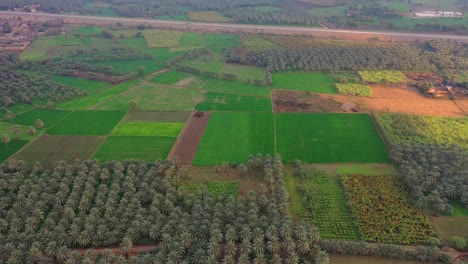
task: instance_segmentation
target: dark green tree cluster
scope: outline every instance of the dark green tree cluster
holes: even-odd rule
[[[450,204],[450,200],[457,200],[463,203],[466,208],[468,208],[468,166],[468,153],[463,149],[452,146],[443,146],[438,144],[434,144],[412,143],[414,144],[401,144],[393,146],[391,152],[391,157],[401,174],[402,180],[410,195],[416,199],[418,205],[423,208],[430,208],[438,212],[451,213],[453,208]]]
[[[168,67],[169,66],[177,64],[185,60],[189,60],[197,58],[203,56],[211,56],[213,55],[209,48],[199,48],[197,49],[191,50],[186,53],[183,54],[172,58],[167,62]]]
[[[76,87],[71,87],[50,81],[44,78],[39,78],[16,71],[5,69],[0,70],[0,107],[6,107],[18,103],[31,104],[35,98],[36,99],[46,100],[51,99],[54,101],[59,101],[79,95],[84,95],[80,89]]]
[[[71,164],[63,162],[56,163],[52,170],[43,170],[38,164],[29,170],[20,162],[12,160],[0,167],[0,260],[10,263],[76,263],[77,252],[72,253],[74,247],[119,246],[126,252],[141,241],[158,246],[154,251],[141,257],[155,263],[251,263],[298,263],[302,260],[311,261],[318,258],[327,259],[327,255],[318,246],[319,234],[317,229],[304,223],[295,223],[288,211],[287,191],[283,185],[282,165],[279,157],[257,155],[247,162],[249,170],[262,173],[265,179],[264,184],[256,191],[240,197],[221,195],[212,195],[202,187],[196,192],[184,190],[180,182],[184,174],[173,162],[159,161],[152,164],[136,161],[112,162],[101,164],[97,161],[77,161]]]
[[[397,44],[385,46],[355,46],[341,47],[337,46],[327,47],[314,47],[299,49],[276,49],[256,54],[247,54],[226,49],[225,56],[227,62],[252,64],[265,67],[272,72],[302,70],[309,71],[335,71],[369,69],[375,70],[384,69],[418,70],[433,69],[434,67],[427,58],[421,55],[421,50],[413,46],[406,44]]]

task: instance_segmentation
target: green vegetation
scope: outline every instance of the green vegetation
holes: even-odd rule
[[[281,48],[277,44],[271,41],[261,37],[251,36],[244,36],[241,38],[243,46],[247,49],[251,51],[258,52],[264,51],[277,48]]]
[[[383,84],[392,84],[404,82],[406,80],[406,76],[401,72],[399,71],[383,70],[381,71],[360,71],[358,72],[361,78],[365,81],[370,83]]]
[[[335,94],[336,91],[333,85],[332,80],[329,74],[325,73],[316,72],[289,72],[285,73],[274,73],[272,77],[272,85],[273,89],[299,90],[320,93]]]
[[[144,32],[144,36],[146,41],[149,48],[175,47],[179,45],[179,41],[183,34],[183,32],[179,31],[157,30],[145,30]]]
[[[277,130],[277,151],[282,157],[285,163],[290,163],[297,159],[310,163],[362,162],[365,163],[388,162],[387,152],[384,144],[376,130],[370,117],[366,114],[276,114]]]
[[[80,88],[80,90],[85,91],[89,92],[87,93],[92,93],[96,91],[110,86],[110,84],[108,83],[80,78],[71,77],[54,75],[55,76],[50,77],[50,80],[56,82],[69,86],[76,87]]]
[[[150,81],[160,83],[162,84],[173,85],[184,79],[188,78],[192,76],[188,73],[176,71],[169,71],[159,74]]]
[[[143,137],[139,136],[134,137],[132,136],[111,136],[105,141],[93,157],[93,159],[97,159],[102,162],[115,160],[117,161],[121,161],[129,159],[142,160],[152,162],[159,160],[166,159],[167,156],[176,138],[172,137],[159,137],[147,136]]]
[[[397,173],[396,169],[390,164],[342,164],[337,167],[336,174],[340,175],[345,174],[353,174],[374,175],[396,175]]]
[[[67,116],[47,131],[48,134],[55,135],[106,135],[110,133],[116,125],[122,118],[126,113],[122,111],[91,111],[87,110],[83,111],[78,110],[73,112]]]
[[[200,11],[198,12],[188,12],[188,16],[189,20],[194,21],[213,22],[222,22],[227,23],[232,22],[232,19],[224,17],[220,13],[212,11]]]
[[[12,142],[13,141],[18,139],[23,140],[30,140],[35,138],[42,132],[37,129],[36,133],[33,134],[35,135],[30,135],[29,132],[29,127],[27,126],[17,125],[9,123],[1,122],[0,123],[0,137],[5,134],[8,135]],[[18,130],[13,128],[15,128],[15,127],[19,128]],[[17,133],[17,136],[14,135]],[[0,144],[2,144],[1,141]]]
[[[218,79],[214,79],[198,76],[197,79],[199,79],[203,82],[200,88],[210,91],[214,91],[222,93],[236,94],[241,95],[246,95],[260,97],[270,97],[270,92],[268,88],[264,86],[260,86],[232,81]]]
[[[346,198],[336,176],[327,175],[325,172],[316,170],[313,168],[307,168],[306,177],[304,178],[287,176],[287,182],[291,181],[295,184],[287,183],[288,191],[295,196],[299,195],[300,199],[296,199],[295,203],[301,203],[301,205],[292,205],[292,208],[298,208],[300,211],[292,211],[306,220],[316,224],[319,228],[321,237],[326,238],[336,238],[357,240],[361,237],[357,226],[354,221],[353,215],[347,204]]]
[[[144,111],[129,111],[122,120],[124,122],[155,122],[178,123],[185,123],[188,119],[191,114],[190,112],[166,112]]]
[[[103,29],[104,28],[98,27],[85,26],[83,27],[72,27],[70,30],[69,34],[72,35],[91,36],[100,35]]]
[[[156,123],[148,122],[122,122],[112,131],[112,136],[148,136],[171,137],[177,137],[182,129],[184,125],[183,123],[172,123],[154,122]]]
[[[410,115],[406,114],[391,114],[388,113],[376,115],[378,120],[385,133],[386,137],[394,144],[407,143],[432,143],[446,145],[456,145],[466,149],[468,149],[468,140],[467,136],[468,126],[468,118],[462,118],[440,117]]]
[[[269,113],[213,112],[211,116],[193,162],[194,166],[203,166],[218,165],[224,162],[232,162],[241,163],[246,161],[246,157],[252,154],[260,153],[265,154],[274,154],[274,115]]]
[[[17,140],[11,139],[11,143],[10,141],[6,146],[4,143],[0,143],[0,163],[1,163],[6,160],[15,153],[25,146],[28,142],[29,141],[23,140]]]
[[[77,159],[85,160],[91,158],[91,156],[102,143],[105,139],[105,137],[99,136],[52,136],[44,134],[29,144],[19,152],[13,156],[17,160],[22,160],[31,165],[37,162],[49,167],[55,162],[58,161],[65,160],[69,162],[73,162]]]
[[[367,97],[371,96],[372,92],[371,88],[367,85],[363,85],[350,83],[342,84],[337,82],[336,87],[336,88],[339,93],[351,95],[362,96],[367,96]]]
[[[271,112],[272,107],[271,104],[271,99],[263,97],[242,96],[240,95],[229,94],[214,92],[209,92],[204,95],[205,101],[197,105],[195,109],[202,111],[260,111]]]
[[[425,243],[431,237],[435,237],[436,234],[429,221],[423,214],[422,211],[416,209],[409,204],[407,195],[403,192],[397,178],[391,176],[343,175],[341,179],[359,226],[361,232],[365,240],[371,242],[405,244]]]
[[[63,118],[70,113],[70,111],[53,109],[43,108],[36,108],[18,115],[10,121],[13,123],[22,125],[27,126],[35,126],[37,119],[42,120],[45,128],[50,127],[58,121]]]
[[[239,182],[209,182],[205,183],[201,183],[182,184],[182,188],[190,192],[197,193],[202,195],[206,192],[210,193],[211,195],[218,196],[222,195],[234,197],[237,197],[239,186]]]
[[[134,86],[139,82],[135,80],[136,81],[131,81],[120,84],[98,92],[94,94],[66,102],[57,104],[57,108],[70,109],[86,109],[92,106],[102,102],[110,99],[119,94],[128,90]]]
[[[206,47],[214,52],[218,53],[222,53],[225,48],[236,47],[240,47],[241,45],[240,37],[238,35],[216,34],[210,34],[190,33],[186,32],[180,40],[180,47],[188,47],[195,48]]]

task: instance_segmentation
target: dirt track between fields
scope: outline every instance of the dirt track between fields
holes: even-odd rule
[[[468,42],[468,36],[438,33],[404,32],[378,31],[349,30],[341,29],[316,28],[306,27],[282,26],[255,25],[247,24],[217,23],[176,21],[166,20],[160,20],[141,18],[103,17],[72,15],[41,13],[31,13],[4,11],[0,11],[0,17],[20,17],[24,21],[44,21],[61,19],[66,23],[84,25],[110,25],[114,26],[118,22],[127,25],[139,25],[143,24],[161,28],[175,29],[191,31],[212,32],[237,33],[254,33],[288,35],[310,35],[326,37],[338,37],[352,38],[361,37],[365,39],[373,37],[380,37],[403,40],[413,40],[418,39],[422,40],[435,39],[447,39]]]

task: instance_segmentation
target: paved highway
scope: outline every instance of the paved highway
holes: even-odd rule
[[[81,20],[85,23],[90,23],[93,21],[121,23],[129,22],[132,23],[144,23],[156,26],[158,25],[168,25],[215,29],[224,30],[222,29],[241,31],[263,30],[267,30],[270,32],[275,31],[279,34],[323,33],[341,35],[348,34],[374,36],[397,37],[405,38],[430,39],[446,39],[464,41],[468,41],[468,36],[458,35],[432,33],[410,32],[370,31],[320,28],[299,27],[287,26],[256,25],[246,24],[215,23],[199,22],[192,22],[188,23],[184,21],[158,20],[154,19],[136,18],[105,17],[74,15],[43,13],[32,13],[5,11],[0,11],[0,15],[18,16],[25,17],[57,18],[68,19]]]

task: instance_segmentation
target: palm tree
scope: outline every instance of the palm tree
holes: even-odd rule
[[[299,256],[295,252],[291,252],[287,258],[286,259],[285,263],[288,264],[298,264],[300,260]]]
[[[40,119],[36,119],[36,120],[35,124],[36,128],[40,129],[44,128],[44,122]]]

